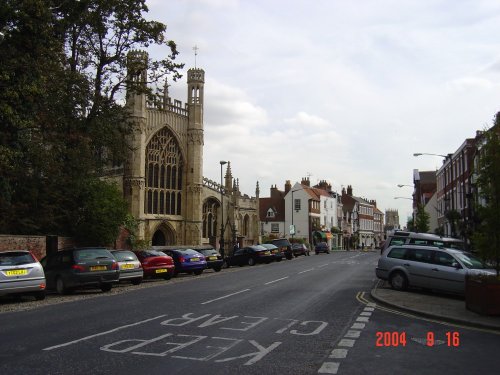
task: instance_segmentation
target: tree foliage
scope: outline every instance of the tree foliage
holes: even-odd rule
[[[174,80],[180,77],[178,70],[183,66],[173,62],[178,54],[175,43],[165,38],[166,26],[160,22],[150,21],[143,17],[149,11],[144,0],[4,0],[0,5],[0,28],[5,36],[0,46],[0,233],[21,234],[54,233],[74,236],[81,220],[80,213],[96,205],[90,199],[98,199],[97,195],[89,193],[86,200],[78,201],[87,186],[106,190],[97,180],[106,166],[123,164],[127,150],[125,138],[131,128],[124,103],[126,83],[127,52],[136,49],[145,49],[153,45],[162,46],[170,52],[164,60],[149,60],[149,83],[160,84],[169,73]],[[114,193],[108,191],[106,195],[110,200]]]
[[[484,137],[483,142],[479,149],[479,161],[477,170],[475,172],[477,175],[477,184],[482,204],[477,207],[479,219],[479,224],[473,238],[475,247],[485,260],[493,263],[497,271],[497,277],[500,273],[500,165],[500,111],[496,116],[495,123],[493,127],[484,133]]]
[[[430,227],[429,226],[430,219],[430,215],[426,212],[423,205],[418,205],[414,224],[417,232],[425,233],[429,232]]]

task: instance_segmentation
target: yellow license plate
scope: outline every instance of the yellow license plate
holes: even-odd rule
[[[9,270],[5,272],[6,276],[13,276],[26,275],[28,274],[28,270],[26,269],[18,269],[16,270]]]
[[[267,251],[263,254],[268,255],[270,255],[270,253],[271,252]]]
[[[103,265],[101,266],[92,266],[90,267],[90,271],[102,271],[107,270],[107,267]]]
[[[213,256],[209,257],[209,260],[217,260],[217,257],[216,256]]]
[[[192,263],[193,262],[196,262],[200,260],[199,258],[191,258]]]
[[[132,264],[125,264],[121,266],[121,269],[133,269],[134,267],[134,265]]]
[[[164,273],[169,271],[166,269],[158,269],[154,271],[157,273]]]

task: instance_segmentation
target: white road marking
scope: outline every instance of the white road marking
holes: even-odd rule
[[[361,311],[360,316],[371,316],[372,314],[372,312],[362,312]]]
[[[218,298],[201,303],[202,305],[207,304],[223,299],[239,294],[251,290],[249,289],[245,289],[234,293],[229,294]]]
[[[314,270],[314,268],[310,268],[312,269],[305,270],[298,273],[299,274],[306,273],[304,272],[309,272]]]
[[[318,373],[331,374],[337,374],[340,364],[341,363],[335,362],[325,362],[321,365],[323,366],[318,370]]]
[[[317,266],[319,268],[329,265],[329,263],[327,263]]]
[[[353,329],[364,329],[366,325],[365,323],[353,323],[352,327],[350,328]]]
[[[345,335],[344,337],[349,338],[359,338],[360,336],[361,331],[357,330],[349,330]]]
[[[366,307],[365,306],[364,311],[368,311],[372,312],[376,309],[375,308],[371,307]]]
[[[353,347],[356,340],[348,339],[341,339],[339,343],[338,342],[338,346],[349,347]]]
[[[285,277],[271,281],[264,284],[264,285],[268,285],[279,281],[284,280],[290,277],[287,276]]]
[[[335,358],[337,359],[346,358],[347,354],[348,354],[348,350],[346,349],[334,349],[331,353],[329,357],[330,358]]]
[[[62,344],[42,349],[43,350],[47,350],[45,351],[56,349],[83,341],[96,337],[101,336],[121,330],[127,328],[135,326],[152,321],[158,319],[162,318],[166,316],[166,314],[134,323],[118,327],[108,331],[88,336]]]
[[[359,317],[355,320],[358,322],[369,322],[369,318],[367,317]]]

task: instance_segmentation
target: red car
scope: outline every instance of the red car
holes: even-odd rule
[[[175,271],[175,267],[174,262],[172,258],[161,251],[155,250],[141,250],[137,251],[134,251],[142,265],[144,274],[144,277],[160,277],[168,280],[174,275]]]

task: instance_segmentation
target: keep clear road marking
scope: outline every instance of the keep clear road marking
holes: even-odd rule
[[[207,304],[223,299],[239,294],[251,290],[249,289],[245,289],[234,293],[229,294],[218,298],[201,303],[202,305]]]
[[[155,320],[162,318],[166,316],[166,314],[134,323],[118,327],[108,331],[88,336],[72,341],[58,345],[42,349],[46,351],[47,351],[60,348],[66,346],[90,339],[96,337],[101,336],[118,331],[122,329],[123,329],[135,326]]]
[[[287,276],[285,277],[271,281],[264,284],[264,285],[268,285],[279,281],[284,280],[290,277]]]

